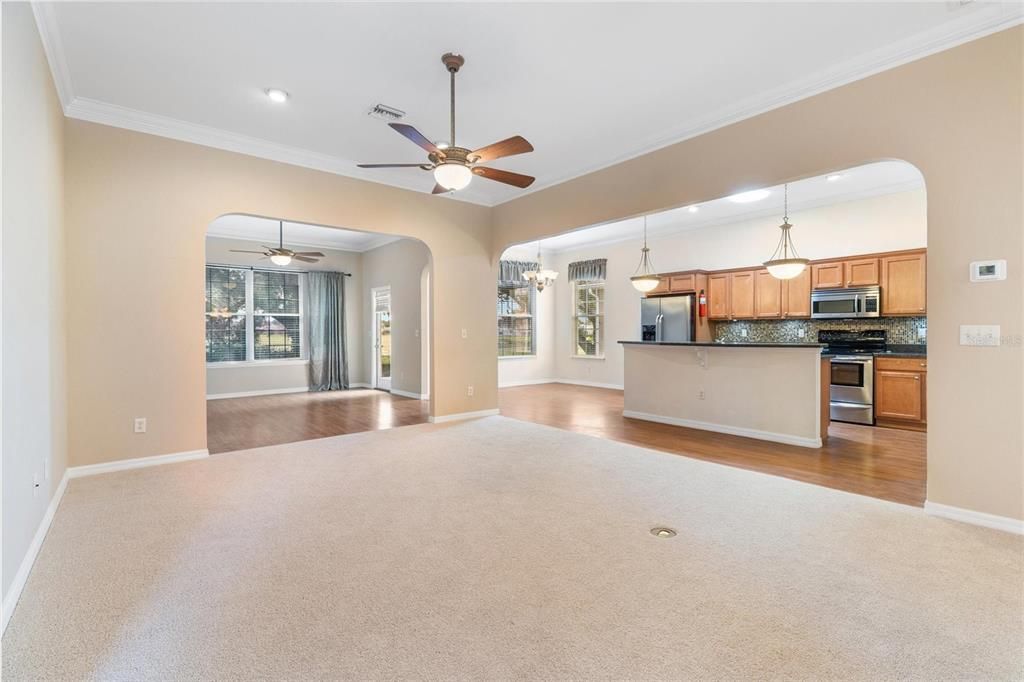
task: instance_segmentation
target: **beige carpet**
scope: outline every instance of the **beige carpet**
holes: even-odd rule
[[[494,416],[456,424],[414,426],[220,455],[206,460],[72,480],[3,642],[3,678],[115,679],[534,678],[1020,679],[1022,675],[1023,539],[926,516],[917,509]],[[663,540],[648,533],[656,524],[675,527],[679,536]]]

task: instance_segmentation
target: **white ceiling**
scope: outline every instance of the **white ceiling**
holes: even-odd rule
[[[358,252],[363,252],[398,240],[400,237],[285,221],[283,227],[284,241],[285,247],[313,247]],[[273,246],[278,244],[279,226],[277,220],[245,215],[232,214],[220,217],[211,223],[207,231],[207,236],[251,241]]]
[[[838,179],[829,182],[824,175],[789,183],[789,208],[791,212],[884,194],[924,188],[924,180],[919,171],[908,163],[891,161],[869,164],[837,172]],[[746,190],[767,188],[770,193],[760,201],[743,204],[731,202],[727,197],[695,205],[697,210],[692,212],[686,207],[648,215],[648,235],[664,235],[726,224],[771,215],[782,218],[784,193],[782,185],[766,188],[742,188]],[[578,248],[640,238],[644,222],[642,217],[580,229],[544,240],[541,245],[545,251],[559,252]]]
[[[473,148],[519,133],[535,144],[536,152],[494,162],[493,166],[537,176],[532,191],[1020,22],[1024,12],[1020,3],[948,2],[698,3],[442,3],[40,3],[34,7],[67,115],[425,191],[432,189],[432,178],[419,169],[359,170],[356,162],[417,162],[425,159],[420,150],[365,112],[379,102],[407,111],[406,120],[434,139],[447,137],[447,75],[438,58],[444,51],[460,51],[468,60],[458,79],[458,143]],[[458,198],[491,205],[520,196],[524,191],[478,178]],[[266,87],[285,88],[293,97],[284,106],[271,103],[262,92]]]

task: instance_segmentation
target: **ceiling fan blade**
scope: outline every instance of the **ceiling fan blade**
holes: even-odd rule
[[[478,149],[470,153],[470,157],[476,157],[474,161],[489,161],[500,158],[534,151],[534,147],[524,138],[520,136],[515,136]]]
[[[419,167],[425,165],[421,163],[404,163],[402,164],[357,164],[357,167],[362,168],[396,168]]]
[[[535,181],[534,177],[520,174],[503,170],[484,167],[473,167],[472,172],[477,175],[492,180],[515,186],[521,188],[525,188],[531,185]]]
[[[293,255],[292,258],[297,261],[310,263],[314,263],[318,262],[319,258],[314,258],[298,255]]]
[[[294,256],[314,257],[321,258],[325,257],[324,253],[318,252],[294,252]]]
[[[428,152],[435,153],[444,156],[443,152],[439,149],[427,138],[412,126],[407,124],[397,123],[392,122],[387,124],[392,128]]]
[[[447,193],[451,190],[445,188],[439,184],[435,184],[433,191],[432,189],[432,194],[440,194]]]
[[[242,253],[259,254],[263,254],[266,252],[260,251],[236,250],[230,250],[230,252]]]

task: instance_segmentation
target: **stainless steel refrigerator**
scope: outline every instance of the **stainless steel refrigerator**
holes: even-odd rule
[[[641,300],[641,339],[645,341],[684,342],[693,341],[693,324],[694,294],[646,298]]]

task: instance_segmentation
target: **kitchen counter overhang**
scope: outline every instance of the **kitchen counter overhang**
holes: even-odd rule
[[[828,358],[821,357],[822,344],[786,344],[620,341],[624,349],[624,416],[639,419],[807,447],[821,447],[827,439],[829,383]]]

